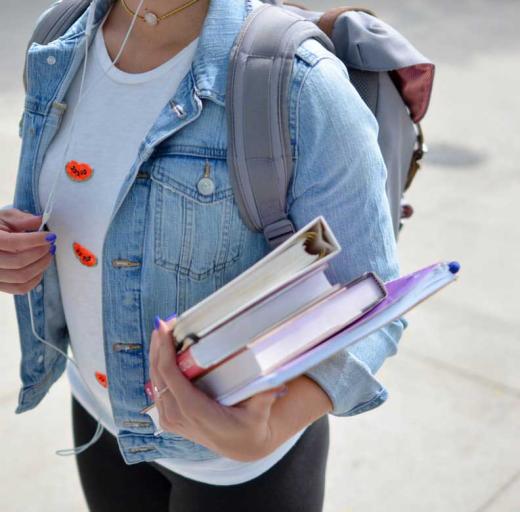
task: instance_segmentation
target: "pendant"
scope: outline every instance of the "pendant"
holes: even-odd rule
[[[147,24],[151,26],[155,26],[158,24],[159,20],[158,16],[154,13],[150,11],[147,11],[144,15],[144,20]]]

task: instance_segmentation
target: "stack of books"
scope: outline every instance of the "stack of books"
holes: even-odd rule
[[[288,381],[394,320],[454,280],[459,269],[458,263],[438,263],[386,284],[374,272],[368,272],[347,284],[331,284],[325,274],[329,261],[342,250],[324,218],[318,217],[242,274],[178,317],[173,332],[176,343],[178,367],[199,388],[225,405],[232,405],[255,394]],[[143,410],[155,419],[153,406]]]

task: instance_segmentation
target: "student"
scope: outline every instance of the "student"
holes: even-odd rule
[[[399,320],[312,369],[286,386],[262,393],[233,407],[224,407],[197,390],[175,367],[172,333],[172,312],[181,313],[247,269],[269,252],[263,234],[250,231],[243,222],[234,199],[226,163],[226,78],[229,50],[247,14],[261,2],[245,0],[146,0],[138,12],[139,0],[97,0],[91,34],[85,33],[89,11],[60,39],[48,45],[32,45],[28,55],[27,94],[21,128],[23,143],[13,206],[0,211],[0,290],[14,295],[22,348],[21,374],[23,383],[17,413],[36,407],[65,369],[66,358],[41,341],[46,340],[63,352],[70,346],[78,366],[66,365],[71,386],[74,440],[77,446],[87,444],[77,454],[79,473],[89,508],[94,511],[157,511],[244,510],[316,512],[322,509],[329,434],[327,415],[350,416],[375,408],[386,399],[386,391],[373,375],[395,350],[406,321]],[[323,214],[344,248],[327,272],[332,282],[345,282],[371,269],[387,281],[400,273],[385,186],[386,170],[377,144],[377,122],[349,82],[345,66],[316,41],[306,41],[297,52],[290,92],[290,126],[296,162],[288,194],[288,212],[297,229]],[[156,438],[151,420],[139,411],[151,403],[144,384],[150,380],[162,394],[157,397],[164,433]],[[44,231],[38,231],[49,198],[54,205]],[[90,444],[98,417],[106,430]],[[127,32],[130,36],[116,65],[112,66]],[[89,57],[84,61],[84,38],[90,37]]]

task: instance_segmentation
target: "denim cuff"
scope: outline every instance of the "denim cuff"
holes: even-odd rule
[[[351,416],[365,412],[382,404],[388,398],[388,393],[385,387],[376,380],[367,365],[346,350],[343,350],[309,370],[304,374],[315,381],[328,395],[333,405],[333,409],[330,414],[337,416]]]

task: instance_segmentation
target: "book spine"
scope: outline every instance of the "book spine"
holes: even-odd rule
[[[199,376],[207,370],[199,366],[197,362],[193,356],[191,348],[186,350],[177,356],[177,364],[181,371],[188,379],[192,380]]]

